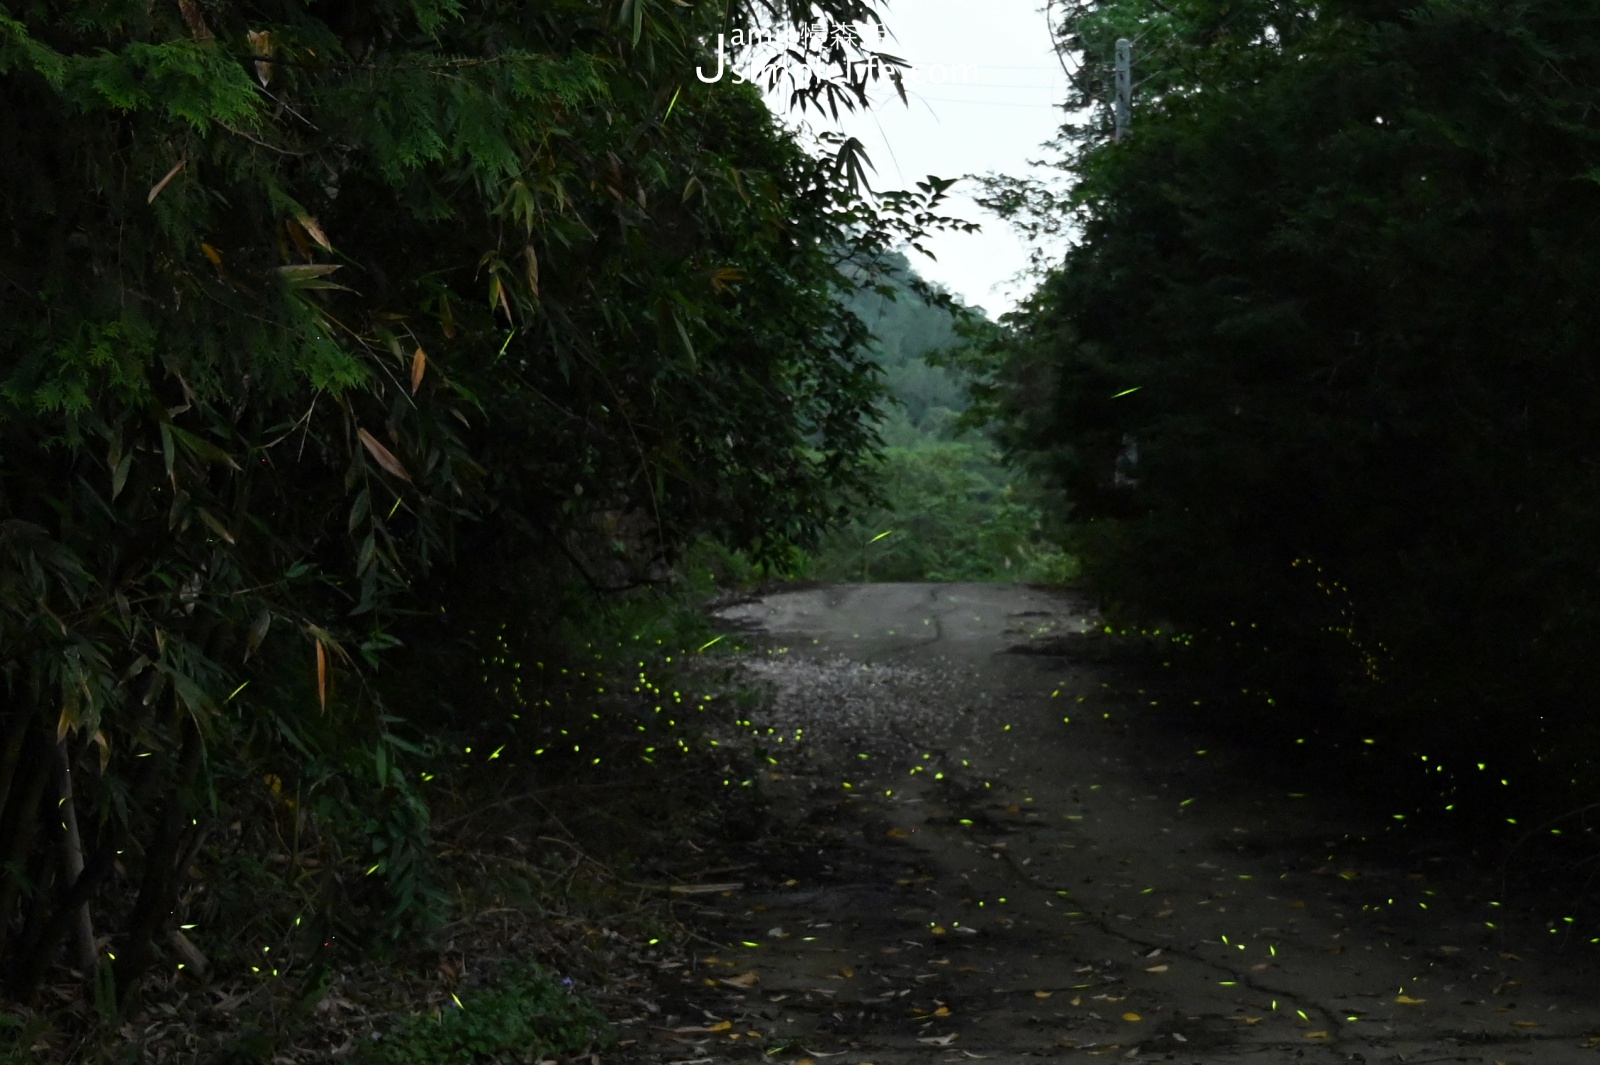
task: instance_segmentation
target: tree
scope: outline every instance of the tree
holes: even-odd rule
[[[515,569],[574,568],[597,586],[648,579],[701,532],[769,554],[816,535],[839,489],[858,483],[875,441],[863,419],[880,390],[859,350],[863,327],[835,298],[853,283],[840,268],[934,225],[946,182],[871,195],[858,143],[838,140],[833,158],[811,158],[774,122],[751,87],[705,86],[690,76],[715,31],[766,20],[876,20],[859,0],[681,5],[642,0],[460,5],[444,0],[107,5],[65,1],[0,11],[0,233],[0,497],[0,638],[5,649],[5,701],[0,713],[0,923],[9,991],[26,996],[74,933],[81,968],[95,967],[94,934],[114,935],[117,985],[126,994],[167,947],[189,867],[214,831],[235,831],[244,850],[263,843],[260,818],[222,816],[286,787],[323,815],[328,838],[387,825],[367,902],[396,931],[426,906],[413,884],[428,821],[376,668],[417,617],[438,617],[450,584]],[[871,66],[837,39],[817,47],[839,76],[798,82],[795,101],[815,107],[860,101]]]
[[[1106,595],[1147,616],[1166,617],[1243,653],[1306,705],[1393,730],[1417,751],[1515,740],[1547,777],[1582,780],[1596,749],[1586,707],[1600,684],[1584,635],[1597,619],[1590,545],[1600,531],[1600,501],[1592,474],[1595,301],[1600,262],[1589,237],[1597,204],[1593,103],[1600,52],[1585,7],[1553,0],[1510,7],[1469,1],[1266,3],[1119,3],[1074,11],[1065,42],[1087,55],[1069,103],[1101,103],[1062,132],[1063,163],[1077,183],[1052,199],[1017,183],[993,182],[990,202],[1016,215],[1078,227],[1079,241],[980,358],[1006,441],[1056,478],[1073,500],[1091,568]],[[1135,38],[1138,89],[1130,135],[1118,144],[1108,138],[1102,63],[1117,35]],[[1131,440],[1138,448],[1136,488],[1115,476]],[[1254,625],[1260,638],[1236,640],[1228,630]]]

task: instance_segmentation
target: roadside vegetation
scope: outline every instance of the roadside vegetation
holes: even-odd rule
[[[981,310],[960,305],[945,291],[918,278],[902,253],[886,255],[881,288],[854,292],[848,303],[872,334],[867,356],[880,368],[888,394],[873,425],[885,444],[859,505],[846,520],[824,534],[818,547],[798,560],[794,570],[802,577],[834,581],[1017,581],[1060,583],[1077,577],[1077,560],[1060,547],[1065,531],[1060,512],[1030,474],[1005,463],[997,446],[967,418],[970,381],[966,369],[947,360],[973,322],[987,322]],[[929,303],[922,289],[937,298]]]
[[[476,4],[431,0],[113,5],[67,0],[0,11],[0,697],[0,1060],[462,1061],[623,1045],[606,1000],[673,972],[687,938],[670,889],[709,874],[696,838],[760,832],[762,747],[724,742],[751,721],[699,611],[720,589],[769,579],[1087,582],[1116,628],[1208,685],[1205,707],[1310,758],[1337,758],[1391,784],[1405,825],[1453,825],[1586,871],[1596,833],[1600,486],[1594,475],[1600,141],[1594,136],[1600,41],[1577,3],[1116,1],[1055,5],[1064,49],[1080,54],[1060,145],[1065,188],[990,178],[988,204],[1025,227],[1078,237],[1021,308],[996,323],[917,279],[898,250],[943,227],[947,178],[873,191],[859,143],[835,136],[811,155],[751,87],[690,78],[718,34],[763,23],[873,23],[865,0]],[[837,36],[788,90],[810,114],[861,101],[862,77],[895,75]],[[1108,63],[1121,36],[1139,41],[1130,135],[1112,137]]]
[[[1593,546],[1600,534],[1600,487],[1593,458],[1599,259],[1590,235],[1600,197],[1594,110],[1600,47],[1587,7],[1558,0],[1510,6],[1466,1],[1168,4],[1119,0],[1057,5],[1062,48],[1087,57],[1074,76],[1057,160],[1070,181],[1058,187],[1003,178],[988,181],[988,204],[1038,234],[1074,232],[1075,244],[1021,308],[966,347],[960,360],[979,381],[979,406],[1007,451],[1072,501],[1070,546],[1120,630],[1162,631],[1173,658],[1205,670],[1259,728],[1325,755],[1383,762],[1374,779],[1411,782],[1397,816],[1450,824],[1528,850],[1584,841],[1560,860],[1578,869],[1593,860],[1593,804],[1600,799],[1600,661],[1591,650],[1600,596]],[[1114,137],[1111,66],[1118,37],[1134,40],[1134,100],[1127,136]]]
[[[577,988],[645,943],[653,881],[615,871],[637,855],[677,846],[655,815],[694,825],[697,781],[729,779],[720,761],[680,779],[665,755],[698,749],[684,681],[683,550],[707,541],[766,565],[810,547],[870,479],[880,381],[864,350],[869,332],[845,301],[891,247],[958,222],[940,214],[946,180],[869,193],[860,144],[835,137],[815,156],[771,116],[755,88],[690,78],[718,33],[766,22],[872,23],[868,5],[591,3],[460,5],[439,0],[241,7],[181,0],[153,5],[66,3],[0,11],[0,423],[0,982],[6,1050],[16,1061],[174,1054],[250,1061],[314,1056],[351,1045],[296,1041],[303,1023],[404,1037],[408,1012],[463,1007],[522,975],[477,971],[475,953],[524,946],[532,958],[566,957]],[[852,106],[866,77],[895,75],[837,38],[788,86],[796,109]],[[552,1051],[574,1049],[587,1013],[548,997]],[[466,1021],[444,1024],[459,1043],[501,1038]],[[444,1044],[419,1042],[415,1060],[448,1060]],[[507,868],[528,903],[509,916]],[[339,980],[374,965],[358,989]]]

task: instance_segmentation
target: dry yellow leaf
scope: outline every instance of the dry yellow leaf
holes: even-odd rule
[[[1228,1019],[1243,1023],[1248,1026],[1253,1026],[1258,1024],[1262,1021],[1262,1017],[1243,1015],[1231,1015]]]
[[[938,1017],[950,1017],[951,1011],[948,1006],[941,1005],[933,1012],[933,1016]]]
[[[1075,996],[1069,1000],[1069,1004],[1073,1006],[1081,1006],[1082,1001],[1081,996]]]
[[[1142,1017],[1138,1013],[1129,1011],[1131,1012],[1125,1012],[1122,1016],[1122,1020],[1132,1023],[1141,1021]]]
[[[847,966],[842,968],[840,971],[841,975],[846,978],[854,978],[855,972],[853,968]]]
[[[411,480],[404,467],[394,455],[365,428],[359,428],[357,436],[361,443],[383,469],[392,475],[408,482]]]
[[[1047,999],[1054,993],[1047,990],[1038,990],[1034,992],[1034,997],[1041,999]]]
[[[1541,1022],[1525,1020],[1516,1020],[1511,1023],[1516,1027],[1528,1029],[1534,1028],[1538,1028],[1543,1026]]]
[[[1419,1005],[1424,1004],[1427,1000],[1415,998],[1403,994],[1396,997],[1393,1001],[1397,1004],[1406,1005]]]
[[[320,708],[325,711],[327,699],[327,677],[328,667],[326,649],[321,641],[317,639],[315,643],[317,682]]]
[[[1305,1038],[1310,1039],[1328,1039],[1330,1034],[1326,1031],[1311,1031],[1305,1033]]]
[[[890,838],[906,838],[909,834],[908,830],[902,827],[897,827],[889,829],[885,835]]]
[[[427,360],[423,347],[418,346],[412,358],[411,371],[411,391],[414,395],[420,386],[426,370]]]
[[[1168,965],[1164,963],[1145,968],[1145,971],[1151,973],[1163,973],[1168,971],[1169,967]]]

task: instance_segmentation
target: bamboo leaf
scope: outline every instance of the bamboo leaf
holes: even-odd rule
[[[232,534],[222,522],[206,508],[202,507],[197,509],[201,520],[227,542],[231,545],[236,543]]]
[[[353,532],[370,511],[370,489],[363,489],[358,495],[352,506],[347,525],[347,531]]]
[[[235,470],[240,470],[238,463],[222,449],[199,436],[169,423],[164,423],[162,428],[164,436],[164,445],[168,435],[187,452],[204,461],[225,465]],[[169,459],[169,474],[171,469],[171,464]]]
[[[317,680],[319,703],[322,710],[326,711],[327,681],[327,672],[328,668],[326,648],[319,638],[315,643]]]
[[[315,218],[305,213],[301,213],[296,216],[297,222],[316,243],[328,251],[334,251],[333,246]]]
[[[697,357],[695,349],[686,328],[680,315],[675,312],[672,315],[672,320],[692,365],[697,364]]]
[[[251,625],[247,637],[247,646],[245,659],[246,663],[252,654],[260,647],[269,629],[273,616],[269,609],[262,609]]]
[[[175,670],[163,669],[161,675],[169,678],[173,686],[175,695],[185,708],[193,714],[197,709],[214,713],[217,709],[215,703],[194,678]]]
[[[131,451],[123,454],[114,467],[112,474],[111,499],[115,500],[125,486],[128,475],[131,469],[133,455]]]
[[[418,346],[413,355],[411,365],[411,391],[414,396],[423,380],[427,365],[427,358],[422,347]]]
[[[324,279],[331,273],[342,268],[341,264],[293,264],[275,268],[277,273],[292,290],[324,290],[333,289],[349,291],[348,287]]]
[[[159,427],[163,453],[165,472],[175,485],[174,469],[175,459],[175,449],[172,432],[172,428],[169,423],[162,422]]]
[[[539,299],[539,264],[536,252],[532,244],[527,244],[524,249],[526,264],[527,279],[530,291],[535,300]]]
[[[187,162],[186,158],[181,158],[150,190],[147,196],[147,204],[153,203],[154,201],[171,181],[186,167]]]
[[[362,444],[385,471],[398,478],[410,482],[411,478],[399,460],[365,428],[360,428],[357,433]]]
[[[307,232],[294,218],[286,218],[285,223],[285,228],[296,247],[298,254],[304,259],[311,259],[312,253]]]

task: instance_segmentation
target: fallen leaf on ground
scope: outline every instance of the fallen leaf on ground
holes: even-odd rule
[[[1516,1020],[1511,1022],[1513,1026],[1521,1028],[1538,1028],[1543,1026],[1541,1022],[1525,1020]]]
[[[1310,1039],[1328,1039],[1330,1034],[1326,1031],[1311,1031],[1305,1033],[1305,1038]]]
[[[1054,993],[1046,990],[1038,990],[1034,992],[1034,997],[1041,999],[1047,999]]]
[[[1141,1021],[1142,1019],[1140,1014],[1130,1011],[1123,1014],[1121,1020],[1132,1023]]]
[[[1148,967],[1144,971],[1151,973],[1163,973],[1168,971],[1169,966],[1165,964],[1160,964]]]
[[[721,1021],[711,1026],[689,1026],[679,1027],[672,1030],[675,1034],[711,1034],[732,1029],[732,1021]]]
[[[1244,1015],[1231,1015],[1228,1019],[1251,1026],[1258,1025],[1263,1018]]]
[[[931,1014],[936,1017],[950,1017],[951,1011],[947,1005],[941,1005]]]
[[[917,1039],[919,1043],[930,1045],[947,1046],[957,1038],[957,1033],[951,1033],[941,1036],[925,1037]]]
[[[1394,1001],[1396,1004],[1407,1005],[1419,1005],[1424,1004],[1427,1000],[1415,998],[1403,994],[1396,997]]]
[[[758,975],[752,970],[739,975],[721,980],[722,984],[729,986],[741,988],[749,988],[755,986],[759,981]]]

